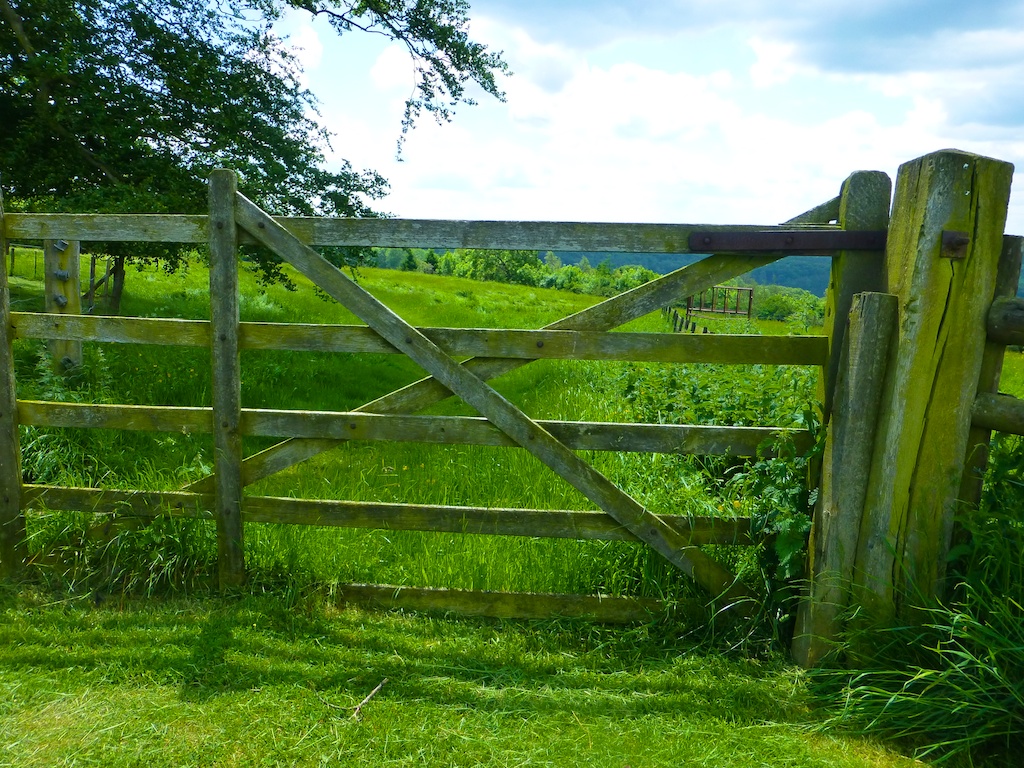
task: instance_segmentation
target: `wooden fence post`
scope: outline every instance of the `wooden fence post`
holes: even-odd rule
[[[13,355],[12,348],[13,335],[10,319],[10,301],[6,263],[0,263],[0,575],[9,577],[17,574],[24,562],[26,554],[26,534],[25,519],[21,507],[22,484]],[[6,229],[4,221],[2,191],[0,194],[0,254],[5,254],[7,247]]]
[[[985,469],[987,464],[992,429],[972,426],[968,438],[965,466],[959,499],[969,507],[975,507],[980,503]],[[1017,236],[1005,236],[998,268],[994,299],[1011,298],[1016,296],[1022,263],[1022,244],[1024,238]],[[978,394],[997,394],[1006,346],[1005,342],[988,338],[986,342],[977,389]]]
[[[826,296],[824,332],[829,339],[830,351],[829,360],[819,380],[818,400],[823,405],[823,423],[828,423],[849,314],[854,294],[865,292],[876,292],[884,290],[883,252],[839,252],[832,260],[829,285]],[[841,186],[838,225],[847,230],[884,230],[888,228],[891,191],[891,182],[887,174],[877,171],[859,171],[850,175]]]
[[[897,295],[899,304],[898,347],[888,367],[854,574],[856,597],[870,619],[883,621],[895,615],[912,618],[914,604],[941,596],[945,564],[964,466],[973,402],[981,368],[986,332],[986,317],[994,293],[1013,168],[1007,163],[955,150],[943,150],[903,164],[899,171],[886,251],[887,291]]]
[[[861,293],[853,297],[836,378],[831,420],[822,463],[819,502],[816,507],[809,546],[809,594],[800,605],[792,651],[796,662],[805,668],[814,666],[832,649],[841,629],[840,616],[846,607],[850,595],[865,497],[867,490],[886,367],[897,322],[897,298],[891,294]]]
[[[209,210],[210,286],[212,330],[211,338],[215,466],[215,501],[218,536],[218,561],[219,581],[222,589],[242,585],[245,579],[241,502],[243,490],[241,471],[242,460],[240,362],[239,351],[239,297],[237,251],[237,226],[235,222],[235,200],[237,189],[237,177],[234,171],[219,169],[212,172],[209,181]]]
[[[62,314],[81,314],[80,265],[80,245],[79,241],[51,240],[44,240],[44,265],[45,311],[49,313]],[[82,342],[76,341],[55,339],[48,342],[48,347],[53,363],[53,370],[58,373],[63,373],[82,364]]]

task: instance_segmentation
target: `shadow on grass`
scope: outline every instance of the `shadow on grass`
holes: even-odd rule
[[[153,683],[178,687],[182,700],[202,702],[223,694],[285,686],[308,689],[350,707],[385,678],[390,682],[381,697],[483,711],[562,712],[621,718],[680,712],[737,723],[799,721],[805,712],[789,671],[780,663],[728,659],[701,651],[648,628],[606,628],[579,621],[525,622],[463,620],[333,609],[310,600],[295,602],[276,594],[227,599],[134,602],[96,607],[78,602],[48,602],[41,596],[3,590],[0,599],[0,674],[62,674],[126,685]]]

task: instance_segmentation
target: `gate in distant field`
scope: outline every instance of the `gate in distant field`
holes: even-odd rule
[[[721,607],[749,608],[750,594],[734,575],[699,549],[705,543],[749,543],[749,521],[652,514],[576,454],[577,449],[750,456],[777,428],[535,421],[491,388],[486,381],[541,358],[821,365],[821,400],[832,421],[812,542],[812,585],[796,653],[812,663],[835,629],[836,615],[852,585],[894,607],[901,567],[936,590],[946,545],[922,546],[920,532],[943,526],[920,512],[922,488],[944,513],[959,497],[975,390],[983,372],[981,350],[935,359],[934,350],[984,339],[984,319],[994,292],[1009,186],[1006,164],[949,150],[906,164],[898,181],[893,223],[889,228],[890,179],[878,171],[853,173],[837,197],[778,227],[272,218],[237,192],[234,172],[217,170],[210,179],[210,216],[7,214],[0,230],[5,238],[210,243],[211,322],[10,312],[4,278],[0,338],[3,366],[0,382],[0,559],[9,572],[22,562],[25,508],[83,509],[112,514],[198,516],[217,520],[221,584],[240,584],[244,579],[243,523],[263,522],[514,535],[635,540],[650,547],[698,582]],[[413,328],[318,254],[312,245],[714,254],[539,330]],[[518,446],[534,455],[589,499],[600,511],[557,511],[248,497],[244,487],[349,440],[385,440]],[[211,409],[17,401],[10,345],[15,338],[209,346],[212,355],[213,401]],[[176,493],[23,485],[18,462],[18,424],[156,430],[204,430],[214,433],[214,475]],[[824,335],[794,337],[609,333],[618,326],[795,252],[831,256],[833,265]],[[241,408],[240,349],[285,349],[406,354],[430,376],[347,413]],[[238,242],[265,245],[365,322],[368,327],[238,322]],[[590,615],[621,621],[651,607],[649,601],[600,597],[495,594],[358,585],[343,590],[351,599],[502,615]],[[454,394],[476,409],[481,418],[423,416],[416,413]],[[242,435],[276,436],[285,441],[247,458],[242,455]],[[890,530],[889,514],[906,496],[901,522]],[[943,237],[943,230],[969,233],[966,245]],[[957,311],[937,312],[928,302],[931,294]],[[953,468],[948,477],[926,477],[945,463]],[[794,430],[797,445],[808,446],[809,434]]]

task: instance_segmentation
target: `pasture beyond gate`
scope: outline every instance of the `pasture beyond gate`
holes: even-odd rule
[[[752,455],[778,428],[533,421],[486,382],[540,358],[822,366],[819,395],[828,427],[810,543],[810,584],[801,607],[794,653],[803,664],[816,664],[839,629],[839,616],[851,599],[878,618],[908,612],[907,595],[940,596],[957,506],[977,499],[990,428],[1024,431],[1020,405],[996,394],[1004,344],[1022,341],[1024,310],[1013,300],[1020,271],[1021,238],[1003,236],[1012,165],[949,149],[902,165],[890,214],[890,179],[881,172],[855,172],[843,183],[840,195],[777,227],[273,218],[238,193],[233,171],[211,175],[209,216],[36,214],[2,214],[2,239],[57,241],[209,243],[211,322],[79,315],[73,302],[56,301],[76,279],[57,264],[47,267],[47,314],[11,312],[4,270],[0,305],[0,567],[13,574],[25,560],[25,511],[34,508],[84,510],[113,515],[210,517],[217,523],[221,585],[239,585],[245,578],[242,541],[245,523],[275,523],[569,538],[627,539],[651,548],[702,585],[717,607],[749,612],[753,598],[741,581],[699,548],[708,543],[750,543],[750,521],[653,514],[578,456],[577,450]],[[320,256],[311,246],[473,248],[713,255],[539,330],[413,328]],[[393,440],[448,444],[517,445],[535,456],[589,499],[599,511],[508,509],[273,498],[245,495],[244,487],[350,440]],[[204,346],[212,351],[213,407],[193,408],[22,401],[16,395],[11,344],[17,338]],[[212,432],[215,448],[214,474],[176,493],[25,485],[19,465],[19,425]],[[824,335],[794,337],[610,333],[621,325],[796,252],[832,258]],[[430,376],[347,413],[241,408],[241,349],[405,354]],[[238,243],[264,245],[360,318],[367,326],[323,326],[239,322]],[[651,608],[644,600],[590,596],[516,595],[353,585],[343,591],[352,600],[508,616],[585,615],[621,621]],[[427,416],[416,413],[454,394],[474,408],[481,417]],[[285,438],[271,449],[244,458],[242,435]],[[795,443],[807,447],[811,435],[792,430]]]

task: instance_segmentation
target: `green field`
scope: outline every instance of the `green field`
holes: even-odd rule
[[[677,599],[697,594],[688,582],[644,549],[631,544],[247,525],[245,546],[251,581],[244,593],[223,597],[209,593],[216,555],[211,525],[174,521],[108,531],[80,515],[35,512],[29,521],[34,567],[27,582],[0,588],[0,765],[508,765],[895,766],[915,764],[892,749],[828,725],[831,712],[817,708],[805,675],[788,664],[778,641],[788,620],[777,589],[800,556],[785,561],[771,546],[711,548],[765,598],[768,609],[757,625],[688,622],[669,613],[641,626],[606,628],[579,621],[513,622],[366,612],[336,606],[334,586],[349,581],[465,588],[640,595]],[[534,417],[592,420],[699,421],[797,426],[812,401],[814,371],[765,367],[669,366],[538,361],[496,382],[499,390]],[[587,509],[589,503],[528,455],[512,449],[351,443],[256,485],[255,494],[452,504]],[[211,446],[204,436],[22,428],[25,472],[31,482],[174,489],[211,469]],[[771,521],[766,510],[800,506],[790,494],[801,465],[779,461],[746,466],[725,460],[609,453],[587,457],[651,509],[670,514],[740,514]],[[15,351],[20,397],[170,405],[210,405],[208,353],[181,348],[87,345],[85,367],[70,381],[51,375],[40,343],[17,342]],[[364,269],[359,282],[413,324],[467,327],[537,327],[596,302],[594,297],[420,274]],[[314,409],[350,409],[416,379],[422,372],[399,356],[244,353],[243,406]],[[187,273],[129,272],[122,313],[141,316],[208,317],[206,270],[195,264]],[[350,323],[355,319],[297,278],[298,291],[262,286],[243,273],[242,320]],[[39,311],[42,291],[27,251],[18,258],[11,289],[15,310]],[[632,323],[633,330],[666,331],[659,313]],[[1024,368],[1016,352],[1008,358],[1006,379],[1019,381]],[[385,677],[388,682],[354,720],[352,711]],[[433,413],[471,414],[456,401],[434,406]],[[763,324],[758,332],[787,332],[783,324]],[[247,454],[269,443],[246,442]]]

